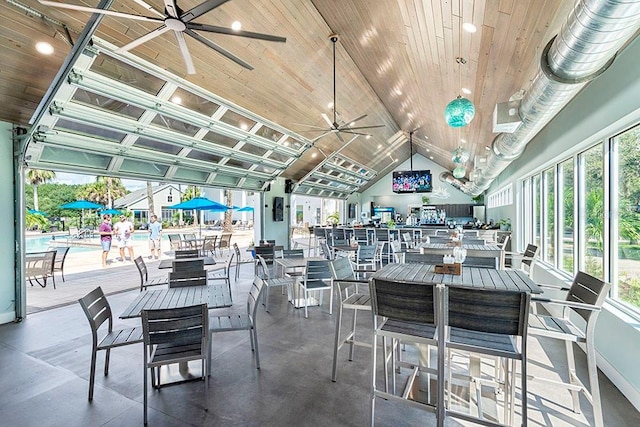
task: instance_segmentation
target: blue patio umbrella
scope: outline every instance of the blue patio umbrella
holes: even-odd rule
[[[229,209],[229,207],[220,203],[214,201],[204,197],[196,197],[196,198],[167,207],[171,209],[196,210],[198,211],[205,210],[217,212],[223,212]],[[201,235],[201,229],[202,225],[200,221],[200,237]]]
[[[100,209],[104,207],[99,204],[85,200],[78,200],[73,202],[68,203],[58,206],[62,209],[81,210],[80,226],[82,226],[84,222],[84,209]]]
[[[106,214],[111,215],[121,215],[123,212],[119,210],[115,209],[103,209],[105,210],[101,210],[100,213],[102,215]]]
[[[47,218],[48,214],[42,211],[34,209],[30,209],[29,208],[28,213],[33,214],[40,215]]]
[[[241,208],[238,208],[237,211],[239,212],[253,212],[254,210],[254,208],[250,206],[245,206]]]

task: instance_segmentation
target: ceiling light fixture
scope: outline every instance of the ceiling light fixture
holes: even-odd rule
[[[464,177],[466,173],[466,169],[464,166],[460,165],[461,166],[457,166],[453,171],[453,176],[458,179],[462,178]]]
[[[477,27],[473,24],[468,22],[464,23],[463,24],[463,29],[467,32],[471,33],[475,33],[477,31]]]
[[[466,126],[471,122],[475,115],[475,106],[471,101],[459,95],[445,107],[444,116],[448,125],[455,128]],[[460,21],[458,43],[459,41],[458,52],[459,56],[456,59],[459,70],[459,87],[462,87],[461,81],[462,79],[462,65],[466,64],[467,60],[462,57],[461,47],[462,31],[462,1],[459,0],[459,23]]]
[[[181,104],[182,100],[179,96],[175,96],[171,99],[171,103],[172,102],[176,104]]]
[[[452,155],[452,161],[456,164],[461,165],[465,163],[469,160],[470,156],[470,154],[468,150],[460,146],[457,147],[457,148],[453,150]]]
[[[462,89],[461,87],[461,91],[465,94],[468,95],[472,93],[473,92],[469,89],[465,87],[463,87]]]
[[[38,52],[44,55],[50,55],[54,53],[54,49],[52,45],[50,43],[41,41],[36,43],[35,47]]]
[[[242,27],[242,26],[241,22],[238,21],[234,21],[231,26],[232,30],[237,31],[239,31]]]

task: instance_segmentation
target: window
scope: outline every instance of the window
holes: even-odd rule
[[[532,201],[531,199],[533,217],[532,218],[533,244],[537,246],[537,247],[541,247],[541,221],[540,196],[541,192],[540,187],[540,176],[536,174],[533,178],[532,187]]]
[[[555,254],[555,172],[555,168],[551,168],[543,171],[544,190],[542,202],[543,202],[544,216],[542,219],[544,224],[544,246],[541,250],[543,255],[543,259],[548,262],[554,264]]]
[[[487,208],[494,208],[513,204],[513,188],[512,183],[506,186],[493,193],[488,195],[487,200]]]
[[[168,194],[170,195],[167,195],[167,203],[171,203],[173,202],[173,198],[172,194]]]
[[[580,251],[583,255],[580,260],[579,268],[596,277],[604,279],[604,200],[603,153],[603,144],[601,143],[578,155],[580,167],[583,172],[581,176],[582,188],[580,192],[581,207],[580,211],[585,217],[581,220],[579,237]]]
[[[574,248],[574,194],[574,161],[572,157],[560,164],[559,169],[558,186],[559,192],[557,196],[558,204],[558,216],[561,228],[559,235],[558,256],[559,268],[572,276],[574,273],[574,260],[576,256]]]

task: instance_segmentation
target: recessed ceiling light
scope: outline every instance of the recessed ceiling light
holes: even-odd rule
[[[313,152],[311,155],[312,158],[315,158],[317,155],[317,153]]]
[[[467,142],[466,139],[462,138],[460,141],[462,142],[460,143],[466,143]]]
[[[430,149],[426,149],[426,152],[430,152]]]
[[[462,88],[461,89],[461,90],[463,93],[468,95],[472,93],[473,92],[469,89],[464,87]]]
[[[432,156],[428,157],[432,160],[435,158]]]
[[[352,122],[348,125],[350,126],[354,126],[355,124],[355,122]]]
[[[179,96],[175,96],[171,99],[171,103],[172,102],[176,104],[181,104],[182,100]]]
[[[242,130],[246,130],[248,129],[248,125],[246,123],[242,123],[241,122],[240,127]]]
[[[333,102],[331,102],[327,104],[327,108],[331,109],[332,107],[333,109]]]
[[[370,139],[372,135],[366,135],[366,139]]]
[[[378,147],[376,148],[381,149],[382,148],[382,144],[378,144]]]
[[[468,32],[471,33],[475,33],[477,30],[476,26],[474,24],[467,22],[465,23],[463,23],[463,29]]]
[[[485,148],[485,150],[489,151],[492,149],[488,146],[483,147]]]
[[[237,31],[239,31],[240,30],[242,26],[240,22],[238,21],[234,21],[231,26],[232,30]]]
[[[402,91],[398,89],[395,90],[396,95],[402,95]]]
[[[54,53],[54,49],[52,45],[50,43],[46,42],[37,42],[35,46],[36,50],[40,53],[44,55],[50,55]]]

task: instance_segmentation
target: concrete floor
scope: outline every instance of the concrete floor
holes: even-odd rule
[[[322,307],[311,307],[308,320],[304,318],[304,312],[293,308],[277,290],[270,295],[270,314],[259,308],[258,317],[261,369],[257,370],[251,355],[248,332],[217,333],[213,342],[213,358],[207,411],[203,410],[203,383],[198,381],[167,387],[149,392],[149,424],[166,426],[209,425],[232,426],[363,426],[369,424],[370,350],[357,348],[354,361],[348,362],[346,349],[340,354],[338,382],[331,382],[331,371],[335,315],[328,315],[328,297]],[[105,377],[101,371],[105,353],[99,353],[94,402],[87,401],[91,339],[89,327],[79,304],[73,304],[29,315],[22,323],[0,325],[0,426],[126,426],[142,424],[142,344],[114,349],[111,353],[110,375]],[[542,383],[529,382],[529,426],[592,426],[591,406],[581,397],[583,414],[574,414],[571,410],[571,397],[567,391]],[[600,374],[605,426],[640,426],[640,414],[604,376]],[[435,425],[435,416],[410,407],[378,399],[376,405],[376,424],[382,426]],[[563,366],[564,348],[553,342],[530,339],[529,373],[557,377],[550,365]],[[67,286],[72,287],[81,278],[84,287],[109,286],[122,280],[123,269],[98,270],[88,277],[81,273],[67,274]],[[253,273],[252,265],[244,264],[241,270],[241,279],[232,285],[235,305],[228,309],[215,310],[215,314],[242,311]],[[138,295],[136,290],[111,294],[109,298],[115,317]],[[485,409],[489,418],[503,410],[492,401],[492,390],[484,390]],[[361,315],[358,323],[364,339],[368,339],[371,319]],[[584,357],[577,349],[579,371],[584,375]],[[517,393],[516,420],[519,426],[520,401]],[[137,325],[140,320],[132,319],[115,323]],[[448,418],[446,425],[467,425]],[[177,367],[167,374],[177,376]]]

